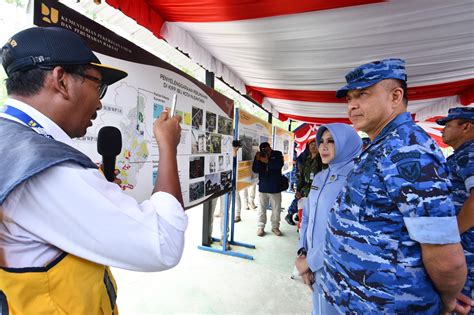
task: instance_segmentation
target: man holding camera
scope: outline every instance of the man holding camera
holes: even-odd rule
[[[258,221],[258,226],[257,235],[263,237],[265,234],[264,228],[267,220],[266,213],[266,209],[269,202],[271,203],[272,211],[271,219],[272,231],[276,236],[281,236],[282,234],[279,228],[280,222],[281,194],[281,170],[284,164],[282,152],[272,150],[268,142],[264,142],[260,144],[260,152],[257,152],[254,159],[252,167],[253,172],[259,174],[259,194]]]

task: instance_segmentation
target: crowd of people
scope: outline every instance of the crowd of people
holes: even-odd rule
[[[35,27],[17,33],[2,47],[2,64],[7,74],[6,86],[9,97],[0,116],[0,149],[3,158],[0,175],[0,311],[22,314],[51,313],[85,314],[116,313],[116,286],[109,266],[139,271],[161,271],[175,266],[181,258],[187,221],[183,206],[176,156],[181,133],[179,116],[170,117],[166,109],[152,126],[160,154],[158,177],[150,199],[139,203],[121,191],[118,185],[107,181],[89,158],[71,146],[71,138],[82,137],[96,116],[108,86],[128,76],[124,71],[104,65],[78,35],[65,29]],[[351,126],[339,123],[322,125],[308,148],[309,153],[302,165],[296,198],[306,198],[295,264],[304,281],[313,293],[313,314],[411,314],[470,313],[473,305],[474,283],[473,249],[474,221],[474,109],[468,107],[450,109],[447,117],[437,121],[444,126],[443,141],[454,148],[454,154],[446,160],[436,143],[415,123],[407,110],[407,78],[404,61],[400,59],[387,59],[361,65],[346,75],[347,84],[336,92],[337,97],[346,99]],[[282,237],[280,226],[283,155],[263,141],[251,167],[259,178],[259,191],[257,235],[263,238],[267,221],[267,207],[271,207],[271,232]],[[256,208],[254,202],[243,195],[239,207]],[[356,129],[365,132],[370,139],[364,147]],[[241,221],[239,210],[234,221]]]

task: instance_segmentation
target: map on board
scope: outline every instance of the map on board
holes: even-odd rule
[[[176,114],[182,117],[180,142],[177,149],[178,174],[185,207],[196,205],[231,189],[232,178],[231,147],[233,128],[233,101],[213,89],[97,23],[56,1],[45,0],[34,4],[34,24],[47,27],[53,26],[66,28],[81,36],[88,44],[103,64],[124,70],[128,73],[127,77],[110,86],[106,95],[101,101],[102,106],[92,126],[87,131],[86,135],[74,141],[74,146],[99,164],[102,158],[97,152],[97,136],[102,126],[112,126],[118,128],[122,135],[122,150],[116,159],[116,167],[121,173],[117,176],[122,182],[121,189],[139,201],[147,200],[152,193],[155,182],[159,178],[158,169],[160,158],[158,147],[153,132],[153,123],[165,108],[171,107],[173,96],[177,96]],[[57,12],[54,19],[50,19],[44,12]],[[49,10],[41,10],[45,6]]]
[[[118,178],[122,181],[121,188],[128,194],[141,201],[149,198],[158,175],[159,153],[153,132],[153,123],[166,107],[170,109],[173,95],[177,94],[176,114],[182,117],[181,125],[182,131],[177,155],[179,176],[183,198],[186,206],[197,204],[223,189],[231,188],[232,166],[231,162],[233,121],[206,93],[200,91],[199,87],[189,80],[170,70],[116,59],[100,55],[101,61],[123,69],[129,73],[128,77],[110,87],[102,102],[102,107],[92,127],[88,128],[86,136],[75,140],[75,146],[98,163],[102,158],[97,152],[97,136],[102,126],[114,126],[121,130],[122,138],[122,151],[116,159],[116,167],[120,172]],[[191,94],[185,91],[193,91]]]

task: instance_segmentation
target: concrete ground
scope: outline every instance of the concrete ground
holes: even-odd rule
[[[291,279],[298,235],[295,226],[288,225],[283,218],[286,210],[282,213],[281,230],[285,235],[278,237],[270,232],[270,227],[267,222],[265,237],[256,237],[257,210],[242,210],[242,222],[235,223],[235,241],[256,245],[256,250],[232,245],[232,250],[254,256],[254,260],[248,260],[197,249],[201,244],[202,216],[202,205],[186,211],[189,217],[189,225],[186,234],[186,243],[182,259],[178,266],[168,271],[153,273],[141,273],[117,269],[113,270],[118,286],[118,303],[120,314],[124,315],[133,314],[311,314],[311,295],[309,289],[299,280]],[[283,193],[282,207],[286,208],[290,205],[293,195]],[[215,218],[214,236],[219,237],[219,218]],[[269,220],[270,211],[266,214]]]

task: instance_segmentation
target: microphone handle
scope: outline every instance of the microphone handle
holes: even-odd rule
[[[109,182],[113,182],[115,180],[115,176],[114,171],[115,173],[115,168],[116,156],[103,156],[102,159],[102,165],[104,174],[106,178]]]

